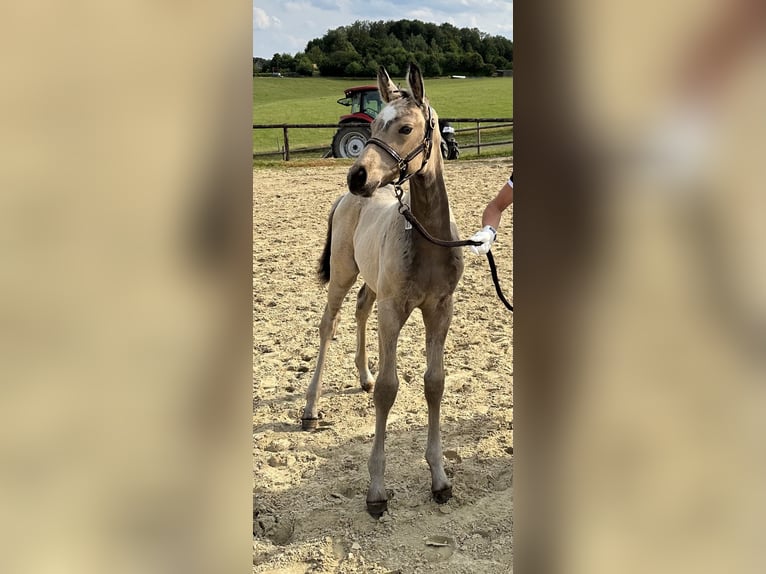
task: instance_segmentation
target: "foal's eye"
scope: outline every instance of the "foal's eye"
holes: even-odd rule
[[[404,134],[410,134],[412,131],[412,127],[410,126],[404,126],[399,129],[399,133]]]

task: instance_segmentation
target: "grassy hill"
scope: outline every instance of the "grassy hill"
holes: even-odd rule
[[[336,123],[341,115],[350,109],[335,103],[344,96],[344,88],[376,83],[370,79],[304,78],[274,77],[253,77],[253,123],[265,124],[278,123]],[[433,106],[441,117],[513,117],[513,78],[473,78],[461,79],[435,78],[426,80],[426,92]],[[290,129],[290,148],[329,145],[335,130],[329,129]],[[253,152],[274,151],[281,145],[282,130],[253,130]],[[510,139],[511,130],[498,130],[482,134],[482,142]],[[486,153],[510,153],[510,147],[487,148]],[[461,144],[473,141],[474,135],[462,134],[457,138]],[[476,124],[455,125],[454,128],[471,127]],[[403,79],[393,77],[394,82],[405,84]],[[468,150],[461,155],[471,154]]]

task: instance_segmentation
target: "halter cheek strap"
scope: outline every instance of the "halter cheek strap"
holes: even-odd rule
[[[378,146],[391,156],[397,164],[399,171],[399,179],[394,185],[399,186],[416,174],[421,172],[426,166],[430,157],[433,141],[432,139],[435,122],[432,116],[432,109],[428,105],[428,115],[426,119],[426,128],[424,138],[422,142],[404,158],[391,146],[378,138],[372,137],[367,140],[365,146],[372,144]],[[419,169],[415,172],[408,174],[408,170],[409,162],[423,152],[423,160]]]

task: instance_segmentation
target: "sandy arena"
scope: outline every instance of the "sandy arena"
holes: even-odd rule
[[[253,327],[254,339],[254,496],[254,572],[281,574],[326,573],[381,573],[506,574],[512,571],[513,319],[496,297],[486,259],[464,251],[465,272],[455,293],[455,313],[445,349],[446,379],[441,421],[446,470],[452,479],[454,497],[444,506],[431,501],[430,476],[425,456],[427,414],[422,377],[425,370],[424,329],[417,309],[402,330],[398,348],[399,393],[389,418],[386,446],[386,487],[395,491],[387,513],[377,521],[364,510],[368,478],[367,464],[374,427],[373,397],[360,389],[354,362],[355,338],[354,307],[360,279],[346,297],[336,338],[328,351],[320,409],[326,414],[317,433],[300,432],[300,419],[306,388],[314,370],[319,342],[318,326],[326,300],[326,290],[317,283],[315,268],[324,243],[329,209],[334,199],[345,192],[347,165],[257,169],[254,173]],[[444,176],[461,237],[467,237],[480,227],[481,212],[512,171],[510,158],[447,162]],[[506,296],[512,300],[512,208],[506,212],[493,250]],[[377,372],[377,317],[374,309],[368,325],[368,346],[373,374]]]

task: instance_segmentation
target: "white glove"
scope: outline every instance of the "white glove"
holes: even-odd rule
[[[478,241],[482,243],[480,246],[469,246],[472,253],[479,255],[483,255],[489,252],[497,234],[495,229],[488,225],[481,230],[475,233],[470,239],[474,241]]]

